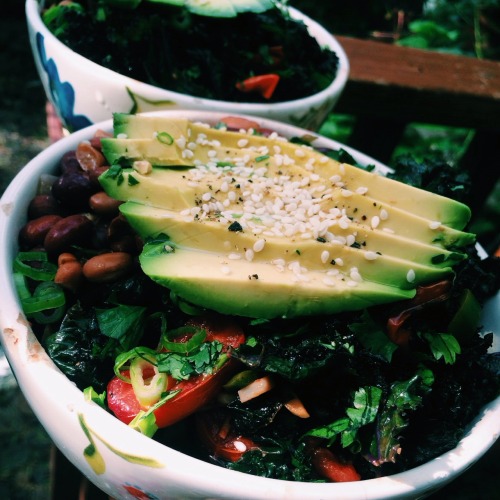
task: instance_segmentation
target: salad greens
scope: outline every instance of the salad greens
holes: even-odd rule
[[[278,102],[296,99],[314,94],[328,86],[336,75],[338,59],[335,53],[319,45],[309,34],[305,25],[290,16],[285,5],[273,0],[253,0],[249,2],[225,2],[181,0],[111,0],[83,1],[52,3],[42,14],[43,20],[51,32],[74,51],[99,64],[126,76],[174,91],[201,97],[237,102]]]

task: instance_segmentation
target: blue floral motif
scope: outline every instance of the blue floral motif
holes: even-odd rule
[[[50,93],[53,101],[58,111],[66,126],[72,131],[81,129],[92,124],[91,120],[87,117],[83,115],[74,115],[75,93],[73,87],[69,82],[61,82],[59,76],[57,66],[52,58],[48,59],[46,54],[43,35],[37,32],[36,39],[37,49],[40,57],[41,63],[46,72],[48,77]]]

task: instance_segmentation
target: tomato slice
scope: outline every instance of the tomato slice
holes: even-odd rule
[[[235,364],[235,360],[229,359],[226,363],[214,373],[198,375],[187,380],[178,382],[172,387],[169,381],[169,390],[179,390],[178,394],[154,411],[156,419],[156,425],[160,428],[172,425],[198,410],[216,396],[222,386],[231,375]],[[135,395],[131,384],[115,376],[109,383],[107,389],[107,401],[110,409],[118,419],[127,424],[131,422],[140,411],[148,409],[141,406]],[[206,329],[207,334],[206,341],[212,341],[216,340],[222,343],[225,351],[237,347],[246,340],[240,327],[227,318],[208,317],[191,320],[188,324]],[[121,373],[128,378],[130,373],[126,370]],[[176,341],[186,341],[188,337]]]
[[[449,290],[452,284],[448,279],[431,284],[418,286],[415,297],[407,302],[404,309],[394,316],[390,317],[387,322],[387,333],[390,339],[399,346],[407,346],[412,336],[412,332],[404,326],[407,320],[412,316],[420,312],[427,307],[447,300],[449,296]]]
[[[313,466],[320,475],[333,482],[344,482],[359,481],[361,478],[359,474],[351,463],[340,461],[330,449],[321,447],[317,447],[312,452],[312,462]]]

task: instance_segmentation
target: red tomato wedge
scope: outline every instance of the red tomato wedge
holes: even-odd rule
[[[229,359],[226,363],[214,373],[198,375],[187,380],[178,382],[171,387],[169,381],[169,390],[179,390],[178,394],[154,411],[156,419],[156,425],[160,428],[174,424],[201,408],[215,396],[231,374],[234,366],[233,360]],[[109,383],[107,389],[107,398],[108,406],[115,416],[126,424],[130,423],[141,410],[146,410],[140,404],[135,395],[131,384],[124,381],[115,376]],[[245,341],[245,337],[239,326],[228,319],[222,318],[204,318],[191,321],[187,324],[206,329],[207,334],[206,341],[218,341],[224,345],[226,352],[230,348],[236,348]],[[129,373],[126,369],[122,373],[125,377],[129,377]],[[187,337],[177,341],[186,341]]]
[[[328,448],[319,447],[312,450],[312,464],[318,473],[327,479],[333,482],[344,482],[359,481],[361,478],[359,474],[351,463],[345,463],[339,460]]]

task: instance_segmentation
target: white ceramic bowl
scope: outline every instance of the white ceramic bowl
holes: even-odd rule
[[[326,89],[312,96],[282,103],[237,103],[200,98],[167,90],[147,84],[119,74],[95,63],[74,52],[52,35],[43,23],[39,13],[43,0],[26,0],[26,12],[30,41],[37,69],[48,98],[53,104],[59,116],[67,128],[72,131],[78,130],[88,125],[109,119],[113,112],[141,112],[165,109],[190,109],[256,115],[289,123],[312,130],[318,130],[321,125],[338,100],[348,78],[349,66],[346,54],[335,38],[316,22],[295,9],[289,8],[292,17],[303,21],[307,26],[311,35],[315,37],[321,46],[327,46],[337,54],[339,61],[337,76]]]
[[[477,460],[492,446],[500,432],[500,398],[487,405],[456,448],[428,463],[412,470],[389,477],[349,483],[295,483],[252,476],[211,465],[164,446],[136,432],[93,403],[85,402],[82,393],[57,369],[33,334],[22,311],[13,286],[12,263],[17,250],[17,235],[26,218],[27,205],[35,193],[40,175],[54,170],[63,153],[76,147],[79,142],[91,138],[97,129],[111,130],[112,124],[110,120],[75,133],[51,146],[36,157],[16,176],[2,197],[0,204],[0,281],[2,285],[2,299],[0,303],[0,320],[2,344],[20,387],[34,412],[57,446],[90,480],[112,497],[118,499],[135,498],[130,491],[143,492],[142,498],[211,498],[267,500],[299,500],[327,498],[340,498],[344,500],[403,498],[417,498],[433,492],[460,474]],[[360,164],[375,164],[382,170],[387,168],[368,157],[337,142],[319,137],[314,145],[346,149]],[[486,329],[500,328],[500,295],[487,305],[483,324]],[[257,118],[263,127],[270,128],[285,136],[300,136],[307,132],[292,126]],[[164,114],[215,123],[224,115],[216,113],[169,111]],[[93,460],[87,460],[85,451],[92,444],[96,451]],[[493,349],[499,350],[499,336]]]

